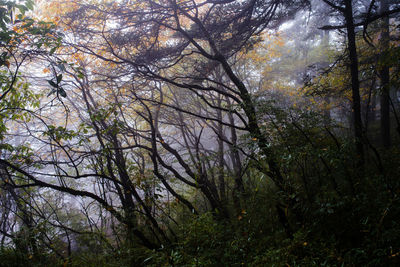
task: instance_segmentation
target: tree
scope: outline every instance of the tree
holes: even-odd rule
[[[9,220],[0,223],[4,247],[13,248],[13,238],[25,262],[32,259],[46,265],[41,260],[58,255],[52,265],[113,265],[190,265],[276,265],[359,265],[396,262],[398,247],[398,226],[393,222],[398,216],[397,180],[398,166],[396,153],[387,154],[374,147],[374,140],[368,139],[361,121],[362,111],[369,103],[376,86],[377,56],[369,57],[366,51],[374,50],[368,43],[378,42],[365,27],[384,16],[394,15],[394,8],[377,14],[375,1],[322,1],[321,5],[304,1],[247,0],[243,1],[146,1],[58,1],[42,2],[48,9],[39,15],[54,21],[54,26],[35,22],[30,26],[48,25],[49,36],[26,32],[26,46],[13,46],[17,60],[28,54],[15,83],[0,103],[4,109],[1,119],[7,120],[0,160],[1,173],[0,216]],[[351,101],[353,119],[351,130],[333,111],[329,123],[322,109],[326,95],[347,109]],[[329,53],[338,57],[328,63],[325,42],[328,29],[345,29],[344,35],[331,35],[346,48],[332,45]],[[296,27],[300,37],[292,38],[287,36],[291,18],[296,26],[300,24],[339,23],[321,28]],[[58,42],[57,31],[65,31],[65,37],[55,47],[35,44],[43,38]],[[30,92],[30,87],[42,93],[40,97]],[[302,79],[304,74],[309,75],[305,87]],[[41,257],[41,250],[50,257]],[[301,51],[287,52],[298,47]],[[0,258],[7,254],[0,250]],[[355,135],[347,136],[354,129]]]
[[[381,107],[381,137],[383,146],[386,148],[390,147],[391,143],[390,128],[390,82],[389,67],[383,64],[380,71],[380,75],[381,81],[382,91],[380,99]],[[381,53],[382,53],[389,48],[389,43],[390,39],[389,32],[389,16],[384,16],[382,19],[382,31],[380,41]],[[380,2],[379,14],[384,14],[389,11],[388,1],[382,0]]]
[[[355,8],[355,3],[359,3],[356,1],[334,1],[322,0],[334,10],[342,15],[344,19],[344,26],[326,26],[321,28],[326,29],[345,28],[347,33],[347,42],[349,54],[348,56],[350,63],[352,94],[352,104],[353,116],[354,132],[356,149],[358,156],[358,167],[364,164],[364,152],[363,143],[365,138],[363,135],[363,126],[361,116],[360,84],[359,77],[359,62],[356,41],[356,32],[357,26],[368,25],[370,22],[400,11],[395,9],[394,10],[382,12],[378,15],[373,16],[373,8],[376,1],[371,1],[367,10],[364,14]],[[383,104],[382,109],[383,114],[386,114],[383,117],[382,125],[387,138],[388,123],[387,116],[387,105]],[[356,21],[356,17],[360,17],[361,21]],[[356,13],[362,13],[358,16],[353,15]]]
[[[59,43],[60,37],[52,24],[35,20],[27,16],[33,9],[33,1],[28,0],[19,2],[11,1],[0,1],[0,49],[1,53],[0,64],[0,86],[1,90],[0,99],[0,153],[2,160],[1,169],[2,175],[0,192],[2,196],[1,204],[2,208],[1,214],[3,218],[1,222],[2,247],[6,244],[6,240],[14,242],[18,251],[38,255],[38,246],[35,234],[36,223],[34,219],[33,196],[36,192],[22,186],[23,182],[19,177],[15,177],[13,172],[8,169],[7,164],[29,164],[32,154],[29,146],[20,142],[19,138],[12,139],[12,135],[21,135],[21,129],[20,124],[28,123],[34,112],[31,110],[39,107],[40,93],[32,91],[25,77],[21,74],[25,69],[28,62],[39,55],[50,54]]]
[[[211,121],[214,125],[221,153],[224,143],[231,147],[232,161],[236,162],[236,178],[234,182],[236,191],[243,192],[242,171],[238,165],[240,161],[237,151],[236,130],[247,132],[262,154],[267,164],[260,160],[257,167],[272,179],[278,188],[289,195],[292,190],[280,171],[280,167],[268,140],[258,124],[255,104],[247,85],[235,72],[233,55],[251,48],[262,39],[260,34],[267,28],[274,28],[295,15],[297,11],[307,6],[307,1],[268,1],[218,2],[208,1],[201,3],[167,1],[163,4],[150,1],[135,3],[127,1],[121,3],[75,4],[57,25],[72,29],[80,41],[71,45],[79,52],[92,59],[90,70],[83,65],[79,67],[92,74],[96,63],[106,63],[111,67],[108,71],[116,70],[117,76],[105,76],[105,81],[112,80],[118,90],[129,90],[130,98],[134,101],[133,112],[148,126],[144,129],[127,128],[127,133],[145,140],[143,144],[134,139],[133,147],[149,152],[153,165],[153,172],[166,190],[192,210],[197,210],[192,204],[174,190],[167,178],[171,174],[184,184],[200,190],[207,199],[213,211],[224,211],[224,182],[220,173],[218,186],[213,182],[214,176],[207,173],[199,143],[201,139],[201,131],[190,137],[195,139],[192,157],[193,167],[187,164],[183,153],[192,151],[188,142],[181,151],[171,145],[161,130],[159,109],[170,109],[203,122]],[[93,100],[90,90],[97,90],[84,80],[93,77],[84,73],[75,77],[74,83],[81,89],[85,107],[91,120],[90,124],[104,153],[95,161],[106,163],[105,172],[100,168],[93,174],[112,181],[123,207],[133,210],[138,202],[157,233],[163,235],[140,194],[135,193],[135,186],[127,170],[124,144],[132,137],[120,142],[120,128],[118,120],[108,122],[110,111],[100,109],[101,104]],[[192,111],[189,106],[178,105],[183,100],[171,101],[169,94],[164,92],[167,88],[184,90],[196,96],[201,105],[216,112]],[[45,185],[51,188],[83,196],[91,196],[106,208],[110,206],[104,196],[100,198],[85,191],[76,192],[68,188]],[[165,159],[164,154],[170,155],[179,163],[177,168]],[[231,130],[230,140],[220,134],[224,126]],[[126,217],[112,213],[122,222],[127,223]],[[144,244],[153,247],[144,237],[137,233]],[[93,21],[82,20],[90,13]],[[220,169],[224,158],[220,156],[219,161]],[[48,134],[56,141],[58,135]],[[183,136],[189,137],[186,127]],[[120,74],[131,77],[129,81]],[[227,107],[217,101],[227,102]],[[125,209],[125,215],[132,213]],[[130,207],[123,204],[130,202]],[[115,20],[115,24],[108,23]],[[219,75],[213,76],[218,71]]]

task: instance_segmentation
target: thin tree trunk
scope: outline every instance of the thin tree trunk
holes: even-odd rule
[[[381,115],[381,138],[382,144],[385,148],[389,148],[391,144],[390,129],[390,103],[389,68],[382,60],[384,52],[389,46],[389,17],[385,16],[382,20],[380,43],[381,62],[379,63],[383,66],[380,67],[380,76],[382,91],[381,90],[380,101],[381,107],[380,111]],[[388,5],[387,0],[380,0],[380,13],[388,11]]]
[[[362,138],[363,134],[362,133],[361,105],[360,96],[360,86],[358,74],[358,57],[357,52],[355,30],[352,4],[352,0],[346,0],[345,3],[344,15],[346,22],[349,55],[351,76],[352,96],[353,121],[355,142],[357,157],[356,163],[357,167],[361,167],[364,163],[364,152]]]
[[[218,174],[219,192],[221,201],[225,204],[226,204],[226,191],[225,187],[224,168],[224,144],[222,139],[218,137],[217,143],[218,141]],[[219,137],[223,136],[223,126],[222,124],[218,124],[218,133]],[[222,121],[222,114],[221,110],[217,110],[217,114],[219,122],[220,121]],[[221,100],[219,97],[218,101],[218,105],[221,106]]]

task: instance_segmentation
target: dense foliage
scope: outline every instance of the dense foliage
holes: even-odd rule
[[[165,0],[75,1],[38,1],[35,11],[33,1],[0,1],[0,266],[400,266],[400,135],[399,70],[400,4],[387,0],[301,0],[185,1]]]

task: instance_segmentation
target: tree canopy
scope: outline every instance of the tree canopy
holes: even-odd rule
[[[398,266],[400,257],[399,196],[399,51],[399,3],[387,0],[199,0],[41,1],[0,1],[0,260],[8,266],[357,266]]]

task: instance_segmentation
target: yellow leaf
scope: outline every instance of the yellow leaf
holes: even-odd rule
[[[396,257],[400,255],[400,252],[396,252],[398,253],[395,253],[389,256],[392,257],[390,258]]]

